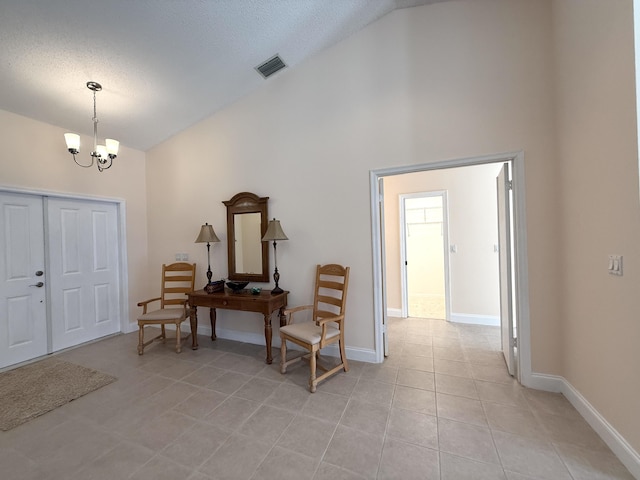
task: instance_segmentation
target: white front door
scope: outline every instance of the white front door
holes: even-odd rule
[[[119,258],[117,208],[115,204],[80,200],[49,198],[47,201],[50,261],[51,321],[52,349],[56,351],[120,331],[119,286]]]
[[[500,309],[500,316],[502,335],[502,349],[508,370],[511,375],[516,376],[515,338],[514,330],[512,274],[511,269],[512,265],[511,240],[511,184],[509,174],[509,164],[505,162],[497,178],[498,227],[499,249]]]
[[[46,291],[45,283],[47,276],[44,272],[44,239],[42,199],[36,196],[17,194],[0,193],[0,368],[47,354]]]

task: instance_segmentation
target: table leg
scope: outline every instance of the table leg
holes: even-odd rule
[[[210,319],[212,332],[211,339],[213,341],[215,341],[217,337],[216,334],[216,309],[214,308],[210,308]]]
[[[282,327],[286,326],[286,315],[284,314],[285,308],[285,306],[282,306],[281,308],[280,306],[279,313],[280,327]]]
[[[197,335],[197,306],[191,306],[190,311],[190,321],[192,341],[192,350],[198,350]]]
[[[268,364],[272,364],[272,352],[271,345],[272,337],[271,314],[264,314],[265,332],[265,337],[267,354],[266,363]]]

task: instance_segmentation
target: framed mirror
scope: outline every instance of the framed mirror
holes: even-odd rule
[[[223,201],[227,209],[228,279],[238,281],[269,282],[269,271],[268,242],[261,242],[262,237],[266,232],[268,224],[268,214],[267,205],[269,197],[261,197],[249,192],[241,192],[232,197],[229,201]]]

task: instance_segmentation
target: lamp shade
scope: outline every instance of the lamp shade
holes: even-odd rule
[[[70,133],[65,133],[64,135],[66,144],[68,149],[78,151],[80,147],[80,137],[78,134]]]
[[[107,153],[111,155],[115,155],[117,156],[119,148],[119,142],[116,140],[107,138],[105,141]]]
[[[97,145],[96,148],[96,153],[102,158],[106,158],[107,156],[107,150],[105,145]]]
[[[207,223],[204,224],[206,225],[202,225],[198,236],[194,243],[220,242],[219,238],[216,235],[214,231],[212,226]]]
[[[269,221],[268,227],[266,232],[261,241],[282,240],[288,240],[288,238],[283,231],[279,221],[274,218],[273,220]]]

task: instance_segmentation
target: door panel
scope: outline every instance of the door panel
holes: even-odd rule
[[[4,193],[0,193],[0,236],[2,240],[0,248],[0,368],[47,354],[47,332],[44,275],[37,276],[35,272],[44,271],[44,235],[42,198],[35,196]]]
[[[55,351],[120,331],[119,304],[119,280],[118,269],[119,263],[117,209],[115,204],[77,200],[49,199],[47,208],[50,237],[51,278],[52,346]]]
[[[381,294],[382,302],[382,319],[383,351],[384,357],[389,356],[389,345],[387,300],[386,269],[385,267],[386,263],[385,232],[384,201],[384,179],[379,177],[378,181],[379,195],[380,205],[379,203],[381,250],[381,264],[382,290]]]
[[[499,272],[500,294],[500,306],[502,349],[508,370],[511,375],[516,375],[514,324],[512,304],[511,263],[511,221],[509,169],[509,164],[505,163],[497,178],[498,227],[499,247]]]

